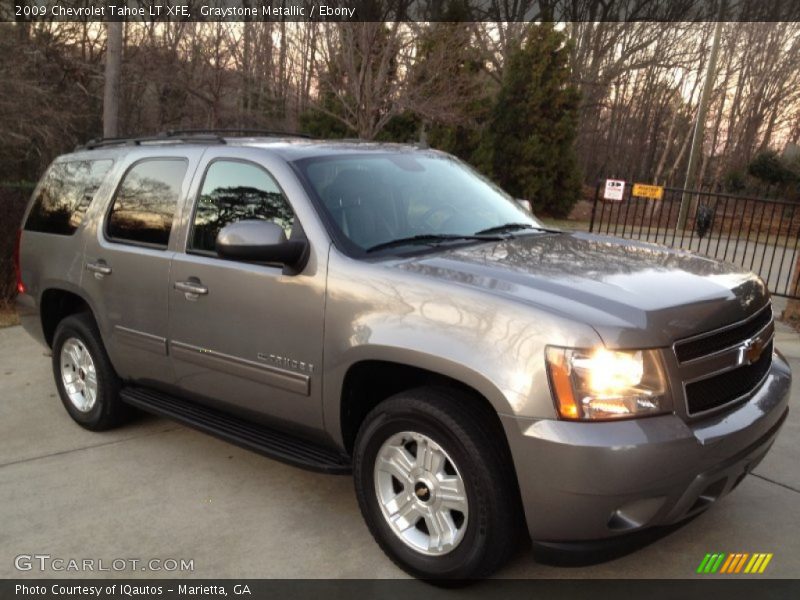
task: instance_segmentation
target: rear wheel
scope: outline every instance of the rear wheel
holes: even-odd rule
[[[58,325],[54,335],[52,361],[56,385],[63,404],[73,420],[83,427],[95,431],[110,429],[123,423],[131,416],[132,409],[119,400],[120,382],[106,353],[94,320],[87,312],[66,317]]]
[[[508,453],[495,428],[486,426],[488,415],[466,395],[447,389],[422,388],[399,394],[381,403],[367,416],[356,441],[354,467],[356,490],[362,513],[376,541],[395,563],[416,577],[442,579],[461,579],[487,576],[504,563],[517,547],[519,539],[518,495]]]

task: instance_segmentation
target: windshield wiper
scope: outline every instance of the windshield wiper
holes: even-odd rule
[[[475,235],[498,233],[504,233],[529,229],[552,233],[560,233],[560,230],[541,227],[526,223],[508,223],[481,230],[475,233]]]
[[[470,235],[448,234],[420,234],[416,235],[392,240],[378,244],[366,249],[365,252],[369,253],[380,250],[393,247],[423,243],[436,244],[449,241],[477,240],[482,241],[501,241],[503,238],[499,236],[483,235],[477,234]]]

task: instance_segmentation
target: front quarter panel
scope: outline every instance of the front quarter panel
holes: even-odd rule
[[[433,279],[404,269],[393,268],[394,261],[372,263],[350,259],[331,249],[326,312],[325,355],[325,423],[329,432],[341,443],[340,406],[342,386],[348,370],[357,363],[367,360],[388,361],[421,368],[461,381],[486,397],[499,414],[551,419],[556,416],[547,380],[543,348],[548,344],[588,347],[600,344],[600,338],[591,327],[555,316],[536,308],[504,299],[464,284]]]

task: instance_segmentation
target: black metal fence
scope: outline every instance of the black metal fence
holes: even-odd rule
[[[774,295],[795,298],[800,298],[800,283],[795,265],[798,256],[800,233],[800,203],[788,201],[731,195],[723,193],[664,188],[662,198],[658,200],[632,196],[632,183],[626,182],[622,201],[603,200],[604,182],[600,182],[596,190],[589,231],[627,238],[647,241],[687,250],[736,264],[760,275]],[[680,219],[682,200],[686,207],[684,219]]]

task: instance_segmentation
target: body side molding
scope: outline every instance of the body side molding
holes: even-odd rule
[[[169,345],[172,356],[176,359],[195,364],[199,366],[233,375],[282,389],[305,396],[310,396],[310,376],[269,365],[247,360],[182,342],[170,341]]]

